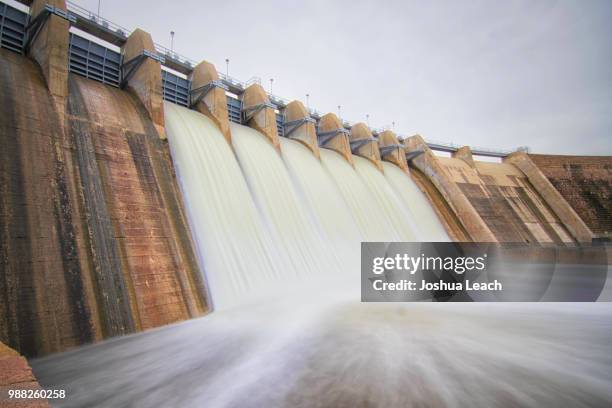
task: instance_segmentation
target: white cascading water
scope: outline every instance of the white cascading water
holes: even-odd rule
[[[337,258],[344,266],[347,271],[358,271],[360,266],[359,258],[360,242],[364,240],[349,207],[344,200],[336,184],[322,164],[307,147],[298,141],[282,138],[281,143],[282,156],[296,187],[306,205],[311,211],[314,219],[323,231],[326,246],[330,247]]]
[[[401,241],[401,236],[393,225],[390,219],[379,209],[368,188],[352,166],[341,156],[336,152],[325,149],[321,149],[321,160],[329,175],[334,181],[340,192],[344,198],[347,205],[356,222],[364,241],[378,241],[382,242],[387,241]]]
[[[401,203],[399,198],[394,191],[382,172],[371,162],[363,157],[353,156],[353,158],[357,172],[369,189],[369,199],[374,200],[379,211],[384,213],[391,221],[399,237],[399,241],[422,241],[419,229],[417,228],[413,214],[409,210],[407,206]]]
[[[212,295],[215,308],[221,309],[235,305],[239,299],[276,282],[286,274],[288,266],[282,264],[282,252],[272,260],[271,256],[278,248],[263,224],[233,152],[221,133],[210,119],[194,111],[166,102],[165,107],[167,118],[166,129],[186,207],[201,266],[206,276],[206,280]]]
[[[271,255],[273,259],[279,251],[287,255],[299,280],[310,280],[324,275],[332,276],[335,271],[344,270],[343,266],[327,243],[328,239],[315,213],[308,207],[308,203],[301,197],[284,163],[280,154],[262,134],[248,127],[232,124],[232,142],[239,162],[256,203],[261,211],[263,219],[268,220],[268,226],[277,238],[279,245]]]
[[[399,196],[403,204],[406,205],[416,223],[420,241],[429,242],[447,242],[451,240],[424,193],[418,187],[412,179],[402,172],[400,168],[390,163],[383,162],[383,166],[385,175],[394,192]]]
[[[339,293],[348,279],[359,281],[359,241],[395,241],[419,238],[440,241],[448,239],[433,210],[408,176],[386,163],[384,175],[364,158],[355,157],[355,169],[336,152],[322,149],[320,163],[302,144],[283,139],[281,156],[261,134],[238,125],[231,126],[236,155],[210,120],[198,113],[166,103],[166,130],[189,216],[190,224],[216,311],[208,316],[30,362],[43,388],[66,390],[67,399],[52,400],[56,407],[305,407],[407,407],[573,406],[582,407],[609,406],[612,399],[612,350],[608,336],[612,331],[612,307],[605,304],[519,304],[361,303],[342,297],[320,296],[326,288]],[[290,285],[305,294],[304,298],[285,291]],[[286,293],[285,297],[271,296],[271,288]],[[266,294],[247,304],[253,294]],[[303,285],[310,279],[320,285]],[[337,275],[345,279],[335,282],[332,277]]]

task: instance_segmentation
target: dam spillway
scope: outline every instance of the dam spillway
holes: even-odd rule
[[[204,272],[207,278],[215,307],[221,309],[238,305],[247,298],[272,286],[279,292],[287,285],[350,277],[359,267],[360,242],[364,241],[361,231],[370,240],[387,241],[416,240],[420,230],[434,241],[449,240],[433,211],[423,212],[424,198],[407,174],[390,172],[390,178],[402,188],[411,189],[411,194],[397,195],[383,173],[365,159],[355,156],[356,168],[351,167],[338,153],[323,151],[321,162],[299,141],[282,139],[280,153],[258,131],[236,124],[231,125],[233,150],[210,119],[177,105],[165,104],[167,133]],[[410,207],[414,207],[420,218],[413,217]],[[362,174],[371,179],[366,183]],[[339,180],[331,176],[339,173]]]
[[[83,18],[82,11],[57,2],[56,9],[30,8],[31,13],[41,12],[50,23],[25,50],[26,13],[4,5],[3,42],[16,32],[23,37],[19,46],[1,50],[3,108],[12,114],[2,116],[3,148],[2,187],[4,192],[2,244],[5,251],[25,256],[3,256],[5,307],[1,339],[28,355],[44,354],[197,316],[212,310],[211,296],[225,299],[222,289],[210,290],[214,280],[229,281],[227,299],[238,298],[237,293],[257,293],[262,283],[316,275],[330,268],[339,271],[355,268],[355,242],[412,240],[561,243],[588,242],[593,235],[581,216],[604,237],[608,218],[606,158],[594,180],[601,192],[596,199],[581,197],[563,186],[573,183],[569,174],[561,184],[549,170],[551,161],[539,160],[541,172],[526,154],[512,154],[501,163],[485,163],[472,159],[470,148],[454,149],[452,158],[438,157],[419,136],[404,139],[402,148],[410,159],[409,172],[383,160],[374,145],[394,142],[388,135],[355,150],[369,159],[350,154],[349,127],[334,116],[298,109],[291,112],[293,122],[306,112],[300,128],[291,134],[282,112],[287,103],[274,99],[275,105],[261,89],[246,104],[240,98],[254,85],[222,76],[211,63],[187,64],[160,52],[144,30],[111,34],[93,30],[100,24]],[[193,104],[192,109],[212,121],[203,138],[219,130],[230,145],[222,149],[221,169],[233,162],[232,170],[210,179],[201,189],[200,198],[174,181],[174,170],[184,171],[187,182],[191,179],[178,150],[170,153],[165,133],[182,134],[164,120],[176,106]],[[236,219],[241,235],[224,234],[222,227],[195,229],[216,218],[201,219],[203,213],[224,207],[228,225]],[[230,258],[222,252],[233,252],[234,268],[216,277],[206,271],[206,265],[221,265]],[[243,124],[260,129],[279,152],[280,160],[256,137],[253,129],[242,129]],[[252,142],[273,159],[263,166],[243,144]],[[115,66],[118,60],[139,62],[139,55],[146,57],[130,75]],[[239,251],[247,252],[262,275],[250,277],[246,270],[250,261],[240,261]],[[238,190],[211,205],[203,203],[222,188]],[[285,188],[276,200],[265,177],[275,177]],[[71,26],[99,35],[102,41],[84,40]],[[320,162],[299,149],[298,139],[316,156],[318,139]],[[359,124],[362,140],[372,134],[364,124]],[[56,284],[44,291],[42,283],[51,277]],[[104,293],[110,293],[121,302],[107,302]],[[209,93],[188,95],[192,87]],[[245,202],[244,207],[230,198],[234,195]],[[118,54],[105,41],[121,48]],[[240,133],[232,145],[232,131]],[[296,236],[311,244],[297,244]],[[201,157],[210,155],[202,145]],[[564,166],[570,166],[573,158],[567,157]],[[205,232],[211,228],[219,238]]]
[[[486,360],[501,367],[501,386],[489,380],[499,374],[483,363],[477,376],[488,391],[508,395],[508,401],[536,405],[543,396],[524,379],[541,381],[553,390],[563,390],[579,405],[610,400],[610,376],[592,374],[611,372],[608,358],[593,363],[594,356],[610,354],[605,335],[610,326],[608,309],[585,308],[496,306],[489,316],[482,309],[450,305],[358,305],[361,242],[510,242],[573,247],[610,236],[610,158],[539,155],[439,146],[418,136],[406,137],[348,122],[266,93],[257,81],[236,81],[205,61],[196,64],[159,47],[145,30],[110,32],[99,16],[89,20],[61,0],[52,0],[53,8],[35,0],[27,15],[0,2],[0,108],[0,340],[30,359],[42,386],[70,387],[74,400],[85,406],[203,405],[249,405],[244,396],[253,395],[252,404],[307,406],[315,398],[329,405],[379,402],[398,407],[415,400],[389,396],[386,387],[405,388],[441,405],[474,401],[459,392],[468,382],[451,378],[479,356],[479,349],[503,337],[507,326],[513,330],[505,355],[486,351]],[[529,347],[540,352],[541,363],[525,377],[516,374],[529,369]],[[470,359],[455,358],[440,338],[445,338]],[[571,347],[545,348],[560,337],[571,339]],[[176,399],[167,393],[185,389],[185,380],[194,391]],[[27,32],[40,13],[43,22],[37,35]],[[476,153],[497,157],[497,163],[481,162]],[[13,32],[21,33],[21,41],[5,46]],[[104,382],[96,393],[82,392]],[[401,378],[424,383],[421,389]],[[143,395],[155,385],[160,392]],[[440,381],[450,386],[438,393]],[[347,391],[325,393],[328,387]],[[546,321],[567,325],[563,330]],[[577,349],[574,360],[564,357]],[[87,39],[76,28],[96,38]]]

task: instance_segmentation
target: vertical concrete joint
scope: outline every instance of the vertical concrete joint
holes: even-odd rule
[[[285,135],[302,143],[310,149],[317,158],[320,158],[320,153],[318,144],[315,124],[310,115],[304,106],[300,101],[294,100],[287,105],[284,110],[285,128]]]
[[[40,66],[50,92],[55,98],[66,98],[68,95],[68,65],[69,31],[70,25],[67,20],[51,13],[41,27],[39,32],[29,45],[27,52],[29,56],[35,60]],[[47,5],[66,11],[66,4],[65,0],[34,0],[31,5],[30,10],[30,17],[32,21],[42,13]],[[30,35],[34,35],[33,31]]]
[[[126,85],[127,89],[135,95],[142,103],[149,114],[161,138],[165,140],[165,134],[162,85],[161,63],[149,57],[144,57],[142,63],[136,67],[127,80]],[[136,29],[128,38],[121,51],[123,56],[123,64],[128,63],[136,58],[142,57],[145,51],[155,53],[154,43],[150,34],[140,29]],[[128,74],[125,71],[123,75]]]
[[[383,171],[378,141],[374,138],[368,126],[364,123],[360,122],[353,125],[350,130],[349,140],[350,140],[352,153],[370,160],[380,171]]]
[[[246,119],[246,124],[262,133],[266,136],[276,149],[280,151],[280,144],[277,127],[275,110],[271,106],[269,99],[262,86],[258,84],[253,84],[248,87],[242,95],[242,107],[243,115]]]
[[[515,152],[504,158],[504,162],[511,163],[524,173],[528,180],[572,235],[576,241],[584,243],[591,243],[594,236],[589,228],[547,178],[537,166],[525,152]]]
[[[344,132],[338,131],[340,130],[344,131],[344,128],[339,118],[333,113],[327,113],[319,120],[318,127],[318,142],[320,147],[336,151],[338,153],[343,157],[353,166],[354,166],[348,135]],[[330,135],[329,138],[325,135]]]
[[[411,160],[414,166],[422,172],[432,183],[438,190],[460,221],[472,240],[476,242],[498,242],[494,235],[460,188],[453,182],[449,174],[436,157],[420,135],[415,135],[405,140],[406,152],[424,152]]]
[[[217,126],[223,134],[227,141],[231,144],[231,135],[225,90],[214,85],[220,79],[214,65],[206,61],[201,61],[193,70],[190,78],[192,83],[192,91],[194,91],[191,97],[191,103],[193,108],[211,119]]]
[[[390,162],[401,168],[404,172],[409,173],[409,169],[404,148],[404,147],[400,142],[395,133],[389,130],[379,133],[379,144],[382,160]]]

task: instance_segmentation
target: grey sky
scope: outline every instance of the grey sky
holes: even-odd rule
[[[127,28],[140,27],[150,32],[156,42],[169,46],[169,30],[176,31],[174,51],[196,60],[206,59],[225,72],[225,57],[230,59],[229,74],[243,80],[258,75],[268,91],[270,77],[274,78],[274,93],[287,98],[305,100],[305,94],[310,93],[310,106],[324,112],[337,110],[337,105],[342,105],[342,117],[352,121],[364,121],[368,113],[372,127],[390,126],[395,120],[397,133],[408,135],[419,132],[427,139],[506,149],[527,145],[535,152],[578,154],[612,154],[612,1],[320,1],[303,2],[281,1],[181,1],[101,0],[101,15]],[[97,9],[97,0],[83,0],[75,2],[91,10]]]

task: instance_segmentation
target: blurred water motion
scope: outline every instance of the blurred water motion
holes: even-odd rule
[[[68,399],[52,401],[56,407],[515,407],[601,407],[612,405],[612,304],[441,304],[378,304],[302,302],[293,300],[289,303],[279,301],[216,313],[206,317],[31,362],[43,388],[66,388]]]

